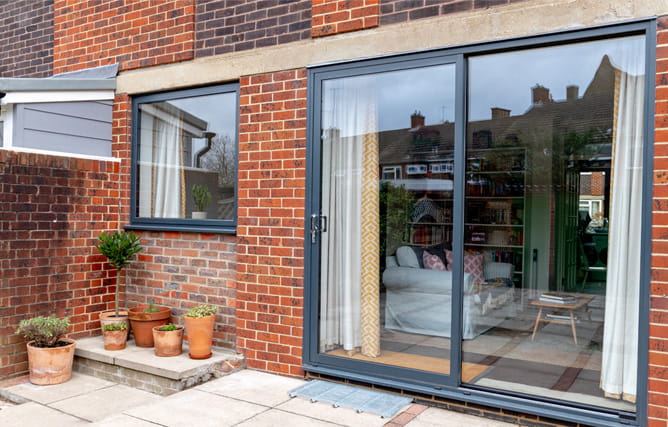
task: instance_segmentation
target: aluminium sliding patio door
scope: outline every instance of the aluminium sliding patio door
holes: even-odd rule
[[[321,75],[317,82],[321,88],[316,117],[319,142],[317,164],[320,180],[313,185],[313,200],[318,212],[311,217],[311,238],[315,253],[311,280],[318,280],[317,310],[316,357],[332,364],[366,371],[383,372],[440,383],[446,381],[460,365],[452,357],[459,341],[458,314],[454,317],[459,285],[456,274],[446,260],[446,252],[453,246],[455,140],[462,124],[455,119],[457,66],[454,60],[417,60],[412,68],[383,66],[365,68],[363,73],[352,75],[344,71]]]

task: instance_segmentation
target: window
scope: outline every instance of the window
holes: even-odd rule
[[[388,167],[383,167],[383,174],[382,179],[388,180],[392,180],[401,179],[401,167],[399,166],[390,166]]]
[[[237,136],[238,85],[233,84],[149,95],[135,98],[133,104],[134,128],[132,226],[155,229],[205,229],[212,232],[234,232],[236,213]]]

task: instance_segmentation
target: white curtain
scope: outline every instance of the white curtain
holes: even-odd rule
[[[328,81],[323,85],[322,136],[322,212],[329,220],[328,231],[321,234],[321,264],[320,351],[340,347],[350,352],[361,350],[363,354],[374,356],[378,349],[364,350],[363,343],[365,334],[372,334],[371,341],[379,341],[379,325],[363,328],[364,311],[378,317],[378,266],[376,261],[375,285],[376,295],[367,293],[368,297],[363,303],[363,278],[366,268],[362,261],[365,252],[374,251],[377,258],[378,247],[365,247],[363,233],[364,198],[362,189],[365,178],[365,168],[375,176],[375,189],[377,194],[378,172],[377,164],[372,170],[365,160],[365,146],[371,144],[366,150],[377,150],[376,114],[373,77],[357,77]]]
[[[182,218],[184,214],[182,206],[183,194],[183,152],[181,140],[181,131],[178,125],[164,120],[154,119],[154,141],[152,165],[153,170],[152,191],[152,217],[161,218]]]
[[[617,69],[615,79],[615,116],[613,132],[613,154],[609,232],[608,268],[606,286],[606,299],[601,378],[601,386],[607,397],[622,398],[634,403],[637,382],[639,295],[640,277],[640,241],[642,213],[642,170],[644,83],[644,76],[635,76]]]

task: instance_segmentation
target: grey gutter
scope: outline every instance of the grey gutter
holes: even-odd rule
[[[33,92],[42,91],[76,91],[99,90],[116,90],[116,78],[109,79],[89,78],[62,78],[58,79],[50,78],[0,78],[0,92],[24,92],[29,91]]]

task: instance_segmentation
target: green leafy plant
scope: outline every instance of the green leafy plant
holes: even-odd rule
[[[108,259],[109,263],[117,269],[119,280],[122,270],[131,263],[131,258],[142,249],[139,243],[139,238],[132,232],[127,233],[123,231],[117,231],[113,233],[103,233],[98,237],[99,243],[97,246],[98,251]],[[115,300],[115,316],[119,315],[119,284],[117,282]]]
[[[198,211],[205,211],[211,201],[212,196],[209,191],[207,186],[199,184],[194,184],[192,190],[194,201]]]
[[[26,339],[35,341],[34,346],[43,348],[46,347],[58,347],[58,342],[67,332],[70,326],[69,318],[60,319],[54,316],[40,316],[28,319],[25,319],[20,322],[19,327],[16,332],[24,336]]]
[[[197,318],[204,317],[215,314],[217,309],[213,306],[208,304],[202,304],[197,306],[196,306],[189,310],[184,316],[186,317]]]
[[[149,302],[149,303],[148,307],[143,310],[144,313],[155,313],[159,312],[159,310],[155,305],[153,302]]]
[[[175,331],[180,328],[179,327],[175,325],[171,324],[167,325],[165,325],[159,328],[160,331]]]
[[[113,323],[104,325],[103,329],[106,331],[120,331],[127,330],[127,324],[125,323],[120,322],[118,323]]]

